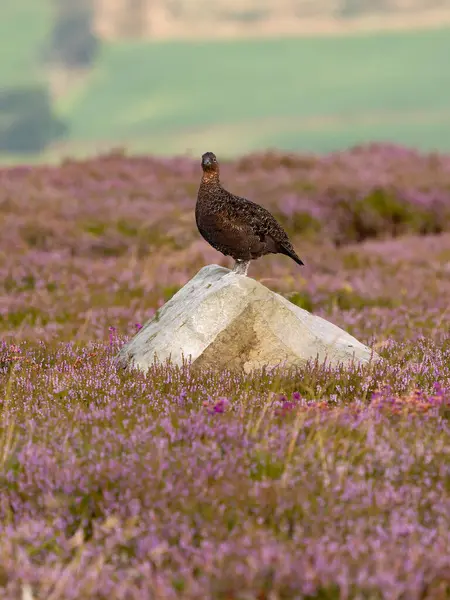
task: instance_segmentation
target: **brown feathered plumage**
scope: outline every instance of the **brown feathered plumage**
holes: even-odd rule
[[[203,175],[198,193],[195,213],[197,226],[204,239],[213,247],[226,256],[230,256],[235,259],[236,264],[233,270],[246,275],[249,262],[267,254],[283,254],[288,256],[300,265],[304,264],[296,253],[285,231],[272,215],[265,208],[246,199],[232,194],[221,186],[219,176],[219,166],[216,156],[211,152],[207,152],[202,157],[202,163]]]

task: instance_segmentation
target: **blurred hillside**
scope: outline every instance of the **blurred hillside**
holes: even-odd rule
[[[210,148],[224,157],[269,148],[323,152],[369,141],[388,141],[412,145],[425,149],[450,150],[450,0],[340,0],[264,0],[226,1],[184,0],[42,0],[2,0],[0,31],[6,52],[0,54],[0,160],[4,162],[52,161],[68,155],[84,156],[121,146],[132,152],[197,155]]]
[[[133,38],[196,37],[201,36],[211,37],[211,26],[216,34],[224,36],[270,34],[334,32],[353,28],[394,27],[399,28],[428,24],[441,24],[450,18],[450,0],[214,0],[93,0],[95,27],[101,37],[106,39]]]

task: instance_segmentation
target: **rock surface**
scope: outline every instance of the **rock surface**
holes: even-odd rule
[[[218,370],[229,369],[248,372],[265,367],[302,365],[310,359],[334,365],[355,363],[365,363],[379,358],[373,351],[333,324],[302,309],[265,287],[254,279],[233,273],[229,269],[216,265],[210,265],[203,268],[156,313],[120,351],[116,358],[118,364],[124,367],[128,366],[145,371],[155,362],[163,363],[170,359],[172,364],[179,365],[190,359],[193,367],[211,367]]]

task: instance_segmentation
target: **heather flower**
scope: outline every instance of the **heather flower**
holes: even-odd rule
[[[448,586],[450,547],[450,348],[448,326],[450,239],[448,230],[449,157],[375,144],[321,157],[286,155],[272,152],[244,157],[223,166],[242,194],[255,199],[282,218],[307,264],[302,277],[281,258],[254,265],[251,275],[292,302],[341,326],[382,354],[383,361],[367,367],[332,368],[311,362],[291,371],[274,368],[255,373],[199,371],[186,362],[181,369],[156,364],[145,374],[117,369],[112,358],[119,347],[207,262],[228,263],[198,238],[192,216],[199,173],[197,161],[186,158],[166,159],[113,154],[86,161],[68,161],[61,166],[0,169],[0,207],[4,224],[0,270],[0,384],[0,597],[63,600],[168,598],[398,598],[440,600]]]

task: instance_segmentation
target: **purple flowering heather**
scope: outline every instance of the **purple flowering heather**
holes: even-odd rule
[[[229,262],[199,238],[192,215],[200,172],[198,161],[162,159],[110,155],[86,162],[68,161],[60,167],[18,168],[0,170],[0,209],[3,221],[0,268],[0,384],[0,599],[11,600],[202,598],[280,600],[284,598],[442,600],[450,595],[450,345],[448,308],[450,295],[450,157],[373,144],[320,158],[272,153],[248,156],[223,166],[223,182],[233,182],[234,190],[268,207],[280,218],[307,263],[301,274],[289,262],[275,256],[254,263],[251,276],[303,307],[329,319],[377,349],[385,360],[374,365],[346,370],[313,364],[289,372],[263,371],[247,377],[235,372],[195,372],[188,367],[154,366],[147,374],[118,372],[112,360],[118,347],[205,264]]]

